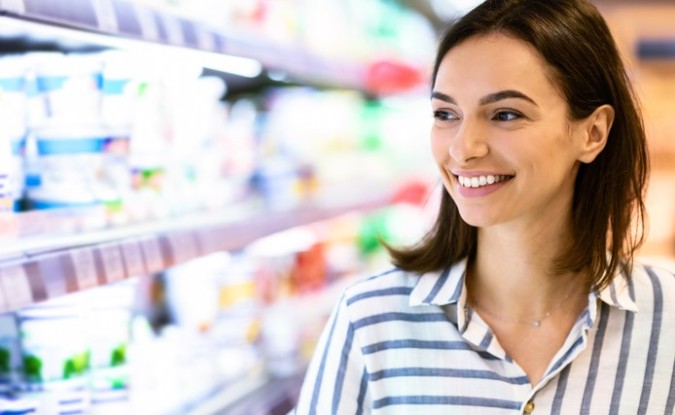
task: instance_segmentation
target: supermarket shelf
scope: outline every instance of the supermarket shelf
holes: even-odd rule
[[[128,278],[157,272],[179,263],[215,252],[226,250],[237,250],[266,235],[294,227],[319,221],[354,211],[365,211],[387,206],[391,200],[388,195],[369,195],[336,204],[316,202],[290,210],[278,211],[269,211],[248,206],[234,207],[217,214],[201,214],[180,218],[173,218],[152,223],[127,226],[117,229],[106,229],[52,237],[41,235],[11,241],[0,248],[0,311],[12,310],[70,293],[116,282]]]
[[[365,89],[364,69],[351,63],[334,61],[313,55],[303,50],[284,47],[262,38],[252,39],[249,35],[245,38],[217,29],[211,28],[197,21],[177,15],[156,6],[121,0],[0,0],[0,14],[22,20],[124,38],[255,59],[266,67],[283,71],[307,81],[314,81],[348,88]]]

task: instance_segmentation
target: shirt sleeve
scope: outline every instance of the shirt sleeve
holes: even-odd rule
[[[343,296],[331,315],[320,337],[306,374],[294,415],[318,415],[337,414],[344,415],[369,414],[368,393],[368,376],[361,349],[356,341],[354,327],[349,317],[346,296]]]

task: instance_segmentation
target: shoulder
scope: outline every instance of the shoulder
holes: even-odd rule
[[[672,301],[675,300],[675,274],[671,271],[660,265],[650,265],[640,262],[635,262],[631,274],[630,283],[634,291],[634,297],[639,310],[650,310],[666,312],[669,314],[675,313],[675,308]]]
[[[406,303],[409,296],[412,290],[419,280],[419,275],[407,272],[397,268],[393,268],[378,274],[359,280],[346,289],[343,298],[347,305],[351,305],[357,302],[376,302],[384,300],[386,298],[390,299],[398,297],[405,298]]]
[[[640,288],[661,291],[665,294],[668,293],[672,294],[675,289],[675,273],[671,270],[667,269],[664,265],[659,264],[655,265],[636,261],[633,266],[631,278],[636,284],[645,285]],[[641,287],[637,286],[636,289]]]

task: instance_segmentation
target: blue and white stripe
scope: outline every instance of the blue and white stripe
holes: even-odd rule
[[[529,400],[535,404],[534,414],[672,414],[675,406],[675,277],[670,271],[635,264],[632,277],[618,276],[608,288],[599,293],[590,293],[588,307],[579,317],[560,351],[555,355],[543,379],[537,385],[531,385],[523,370],[506,354],[489,328],[466,307],[466,292],[464,282],[465,260],[443,272],[417,275],[395,270],[359,282],[347,290],[333,313],[319,341],[295,410],[296,415],[359,414],[455,414],[472,415],[521,414]]]

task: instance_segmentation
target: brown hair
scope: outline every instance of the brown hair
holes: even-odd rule
[[[435,83],[440,63],[448,51],[468,38],[495,33],[506,34],[532,45],[548,64],[549,76],[557,85],[568,104],[569,118],[575,120],[586,118],[599,106],[609,104],[615,109],[615,118],[604,150],[590,164],[581,164],[576,180],[572,206],[573,243],[555,262],[556,271],[578,271],[586,268],[590,270],[590,285],[598,289],[606,288],[619,268],[626,272],[630,269],[634,252],[644,240],[645,209],[643,195],[649,171],[649,163],[644,128],[635,95],[608,27],[597,9],[585,0],[487,0],[455,23],[442,37],[438,47],[432,78]],[[402,269],[420,273],[444,269],[460,259],[474,254],[478,230],[464,222],[447,191],[443,189],[439,213],[433,226],[420,242],[411,247],[400,249],[389,248],[394,264]],[[636,216],[635,229],[630,231],[634,212]]]

